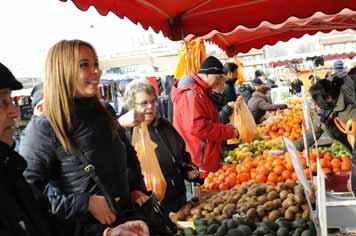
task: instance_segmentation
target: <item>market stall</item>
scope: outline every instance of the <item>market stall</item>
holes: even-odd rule
[[[303,135],[303,120],[310,120],[301,109],[301,102],[294,102],[286,112],[275,114],[258,128],[260,138],[248,143],[241,143],[225,157],[222,167],[218,171],[209,174],[201,188],[201,194],[189,202],[173,217],[179,226],[181,221],[186,221],[177,235],[314,235],[319,234],[324,235],[327,228],[332,222],[327,217],[326,194],[323,190],[324,175],[341,171],[349,172],[351,168],[351,154],[335,143],[328,147],[316,148],[300,153],[288,146],[288,139],[278,140],[281,135],[295,141]],[[338,18],[334,15],[346,8],[356,10],[355,2],[350,0],[336,1],[294,1],[287,4],[283,1],[214,1],[180,1],[175,4],[160,1],[154,3],[150,1],[110,2],[98,1],[72,0],[82,10],[87,10],[89,6],[94,5],[99,13],[104,15],[111,11],[120,17],[127,17],[136,23],[141,23],[146,30],[150,25],[155,31],[162,31],[164,35],[174,40],[179,40],[190,34],[200,36],[215,30],[227,33],[240,25],[257,30],[263,20],[274,25],[280,24],[286,26],[291,22],[283,23],[292,16],[302,19],[310,18],[314,21],[321,14],[332,16],[328,21]],[[239,50],[229,45],[228,49],[234,49],[233,54]],[[293,37],[300,37],[303,33],[297,32]],[[265,43],[259,38],[258,46]],[[324,204],[325,209],[316,206]],[[328,183],[325,189],[332,188]],[[316,185],[313,176],[316,174]]]

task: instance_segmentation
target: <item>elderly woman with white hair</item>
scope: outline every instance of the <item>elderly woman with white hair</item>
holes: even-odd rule
[[[126,89],[125,94],[125,100],[131,113],[139,113],[143,118],[143,122],[147,123],[150,136],[153,142],[157,144],[157,148],[155,150],[159,164],[167,184],[166,192],[164,198],[161,203],[162,207],[168,212],[176,212],[186,201],[186,190],[184,182],[184,179],[191,181],[197,178],[199,174],[198,168],[192,163],[190,156],[185,150],[185,145],[184,141],[168,120],[157,116],[157,96],[154,87],[145,80],[137,80],[130,83]],[[127,134],[131,139],[132,135],[132,128],[129,128]],[[133,118],[135,116],[129,116]]]

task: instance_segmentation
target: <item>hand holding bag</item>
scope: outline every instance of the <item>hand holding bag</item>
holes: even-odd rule
[[[144,177],[144,181],[147,189],[153,191],[157,197],[159,201],[162,201],[165,195],[167,184],[165,179],[163,175],[155,152],[156,144],[151,140],[147,126],[146,122],[142,122],[140,126],[133,128],[132,143],[137,153],[138,158],[140,163],[142,172]]]

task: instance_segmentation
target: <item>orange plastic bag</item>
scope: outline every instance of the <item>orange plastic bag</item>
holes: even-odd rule
[[[242,101],[238,103],[235,103],[235,110],[234,108],[233,113],[230,117],[230,123],[238,130],[239,134],[239,139],[245,142],[250,142],[258,135],[258,131],[257,126],[254,120],[253,116],[251,112],[244,101]]]
[[[132,144],[136,150],[137,154],[141,167],[143,176],[144,176],[144,180],[147,190],[151,190],[156,196],[159,201],[163,200],[166,190],[167,184],[165,179],[163,175],[155,152],[156,144],[151,140],[147,126],[146,122],[142,122],[140,126],[134,127],[133,131],[132,140]]]

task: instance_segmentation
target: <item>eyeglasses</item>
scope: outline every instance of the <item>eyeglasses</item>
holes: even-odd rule
[[[153,106],[157,106],[158,104],[158,103],[157,99],[152,99],[154,100],[139,102],[141,103],[136,103],[134,104],[140,106],[144,107],[147,107],[149,104]]]

